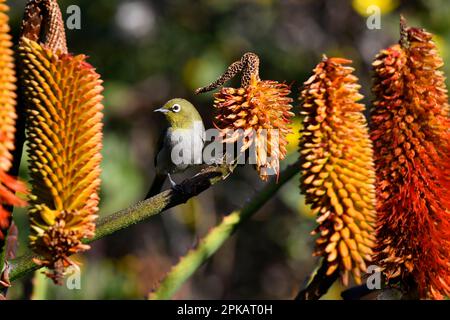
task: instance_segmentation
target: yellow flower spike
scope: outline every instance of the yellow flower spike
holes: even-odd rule
[[[301,97],[302,101],[301,112],[304,116],[300,142],[301,170],[302,174],[301,189],[306,196],[307,203],[312,205],[312,210],[316,212],[327,212],[326,216],[320,214],[317,220],[319,224],[314,233],[319,234],[314,255],[324,257],[328,264],[326,274],[331,277],[334,273],[339,272],[343,283],[347,285],[351,273],[356,283],[361,283],[361,273],[366,271],[366,262],[369,261],[373,244],[371,236],[373,232],[375,193],[372,183],[375,177],[370,140],[366,123],[363,113],[364,106],[356,102],[361,99],[356,77],[352,75],[353,69],[348,66],[352,61],[337,58],[325,59],[315,68],[313,76],[306,82]],[[361,159],[360,163],[356,164],[355,159]],[[315,193],[308,192],[315,187]]]
[[[59,284],[66,268],[75,263],[68,259],[70,255],[90,249],[81,241],[94,237],[99,199],[101,150],[102,146],[102,81],[92,66],[86,62],[86,56],[68,54],[65,42],[64,26],[56,1],[52,0],[30,1],[25,16],[31,19],[36,10],[32,11],[33,6],[43,10],[43,18],[55,22],[56,29],[48,30],[52,34],[44,36],[43,44],[33,33],[37,27],[25,20],[18,53],[20,58],[21,73],[20,78],[27,116],[26,124],[32,191],[29,213],[31,227],[30,246],[40,258],[34,260],[38,264],[49,268],[47,275]]]
[[[45,207],[43,208],[42,208],[40,212],[40,216],[45,224],[48,225],[53,225],[55,222],[55,216],[54,212]]]
[[[15,92],[16,86],[16,80],[14,68],[14,63],[11,38],[9,34],[9,19],[7,14],[9,7],[5,4],[5,0],[0,0],[0,249],[2,248],[5,237],[11,223],[11,210],[6,209],[5,206],[22,206],[27,203],[15,195],[16,192],[25,193],[26,189],[25,185],[8,174],[12,166],[14,144],[16,115],[16,96]]]

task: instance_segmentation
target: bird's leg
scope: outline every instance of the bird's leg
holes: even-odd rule
[[[172,188],[175,189],[178,187],[177,183],[173,180],[169,172],[167,175],[167,176],[171,185]]]
[[[186,184],[182,183],[181,184],[177,184],[172,178],[169,172],[167,175],[169,181],[171,185],[172,190],[173,190],[182,194],[189,194],[190,192],[190,191],[186,186]]]
[[[177,184],[172,178],[170,173],[168,173],[167,176],[170,183],[172,189],[175,191],[179,192],[184,193],[184,190],[182,186]]]
[[[242,86],[245,87],[249,85],[251,80],[252,76],[259,80],[259,57],[253,53],[249,52],[244,54],[240,60],[235,62],[228,67],[225,73],[221,76],[215,81],[209,85],[196,90],[195,93],[198,94],[211,91],[221,86],[226,82],[234,77],[237,73],[242,72]]]

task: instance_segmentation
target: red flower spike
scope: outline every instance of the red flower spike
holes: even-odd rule
[[[431,34],[421,29],[405,27],[402,20],[402,38],[399,45],[395,45],[381,52],[373,63],[375,74],[373,91],[375,95],[374,107],[372,111],[372,124],[371,137],[374,143],[377,178],[378,218],[377,227],[377,246],[375,250],[375,263],[384,269],[384,274],[390,283],[400,283],[404,289],[409,290],[417,287],[420,298],[441,299],[450,294],[450,130],[449,107],[444,75],[440,69],[444,63],[439,56]]]

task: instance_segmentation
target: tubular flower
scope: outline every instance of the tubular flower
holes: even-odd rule
[[[378,200],[377,245],[375,252],[375,263],[382,268],[389,283],[400,283],[405,289],[417,287],[420,297],[438,299],[450,295],[450,150],[450,124],[447,91],[444,83],[445,79],[441,69],[443,62],[439,56],[431,34],[421,29],[406,27],[402,20],[402,38],[399,45],[395,45],[381,52],[373,63],[375,76],[373,89],[375,100],[372,112],[372,124],[371,137],[374,143],[375,161],[377,172],[377,196]]]
[[[312,233],[318,235],[314,255],[323,257],[328,265],[326,276],[332,276],[336,273],[340,273],[342,282],[347,286],[351,272],[356,283],[361,283],[361,273],[366,271],[367,262],[371,261],[372,249],[374,245],[375,199],[375,175],[372,156],[372,147],[365,118],[363,114],[364,106],[356,102],[363,97],[358,93],[359,87],[356,77],[352,74],[353,68],[349,67],[350,60],[324,57],[323,61],[317,65],[311,78],[305,82],[301,97],[302,102],[301,113],[304,117],[300,140],[301,180],[301,190],[306,196],[306,202],[312,206],[313,212],[318,215],[317,221],[319,225]]]
[[[289,125],[294,114],[290,111],[292,107],[292,100],[289,96],[291,92],[289,86],[275,81],[262,81],[259,76],[260,59],[256,54],[249,52],[244,54],[240,60],[231,64],[224,73],[215,81],[207,86],[196,90],[197,94],[213,90],[221,86],[241,71],[242,75],[240,89],[225,87],[215,94],[215,107],[218,111],[215,124],[220,131],[224,143],[238,143],[239,150],[244,156],[246,151],[251,150],[248,154],[252,163],[256,164],[256,168],[262,180],[268,180],[270,175],[279,174],[279,161],[285,158],[287,141],[286,137],[290,132]],[[238,163],[241,158],[238,156]]]
[[[256,167],[261,179],[267,180],[270,175],[279,174],[279,161],[285,158],[287,142],[286,137],[290,132],[289,125],[294,114],[290,110],[292,109],[289,86],[275,81],[262,81],[253,76],[248,86],[237,89],[225,87],[215,94],[215,106],[217,112],[215,125],[221,130],[221,136],[225,137],[224,142],[231,143],[239,141],[241,145],[240,152],[244,153],[247,149],[251,149],[256,161]]]
[[[3,206],[24,206],[26,203],[15,195],[16,192],[25,193],[26,189],[24,184],[18,181],[7,173],[11,169],[13,156],[12,151],[14,148],[15,124],[17,116],[15,108],[16,104],[15,84],[16,80],[14,69],[14,64],[11,37],[9,34],[10,29],[8,23],[9,19],[6,13],[9,9],[4,0],[0,0],[0,251],[11,221],[11,212]]]
[[[102,139],[102,89],[100,77],[92,66],[87,63],[84,55],[73,56],[60,50],[51,50],[45,44],[41,44],[23,37],[19,50],[21,61],[21,82],[27,110],[27,134],[29,150],[29,164],[32,188],[31,208],[29,212],[31,228],[30,245],[41,258],[35,262],[50,268],[49,276],[58,282],[63,274],[64,268],[74,263],[68,257],[73,254],[90,248],[81,241],[94,236],[99,200],[98,191],[100,184],[100,170]]]

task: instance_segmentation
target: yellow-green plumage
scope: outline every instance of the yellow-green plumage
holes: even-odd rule
[[[202,154],[204,143],[205,128],[201,117],[197,110],[189,101],[180,98],[176,98],[169,101],[161,108],[155,110],[155,112],[160,112],[164,115],[169,125],[166,131],[162,134],[156,155],[155,162],[156,175],[153,183],[146,197],[146,199],[158,193],[161,189],[168,175],[172,185],[176,184],[171,179],[170,174],[186,170],[190,166],[202,163]],[[181,148],[188,153],[182,160],[176,159],[177,153],[173,152],[175,148]]]

